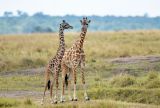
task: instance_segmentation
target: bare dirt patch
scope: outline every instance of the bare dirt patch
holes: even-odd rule
[[[156,62],[160,62],[160,56],[137,56],[133,57],[129,57],[121,58],[117,58],[109,60],[109,62],[114,63],[118,63],[125,64],[125,63],[129,64],[133,64],[143,62],[151,62],[149,63]]]
[[[0,76],[7,76],[5,77],[9,76],[7,77],[17,75],[22,75],[27,76],[25,75],[29,76],[28,75],[30,76],[39,75],[45,74],[44,73],[45,68],[43,67],[41,68],[37,68],[22,70],[12,71],[2,72],[1,71]]]

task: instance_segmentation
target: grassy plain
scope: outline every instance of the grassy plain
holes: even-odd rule
[[[154,107],[158,108],[160,104],[160,62],[159,58],[152,59],[148,58],[144,61],[141,57],[152,56],[160,56],[160,31],[156,30],[145,31],[131,31],[109,32],[91,32],[87,34],[84,45],[84,49],[86,54],[86,66],[85,70],[88,92],[92,100],[89,104],[82,102],[76,104],[69,103],[61,104],[54,107],[79,107],[93,107],[126,108],[142,108],[146,107],[150,108]],[[15,90],[24,91],[31,91],[42,92],[44,88],[44,82],[43,73],[37,74],[33,73],[22,75],[17,74],[18,70],[20,74],[24,72],[20,70],[44,67],[47,64],[48,60],[54,56],[58,47],[58,34],[53,33],[51,34],[34,34],[12,35],[6,35],[0,36],[0,91],[17,91]],[[24,106],[27,107],[29,102],[29,106],[34,108],[39,106],[32,100],[25,100],[2,98],[0,101],[0,107],[4,107],[5,104],[12,103],[11,107],[20,107]],[[78,37],[80,33],[66,33],[65,35],[66,49],[70,47]],[[130,61],[123,63],[116,62],[112,62],[113,59],[118,58],[125,58],[136,57],[141,61]],[[81,101],[83,98],[83,91],[81,85],[81,75],[79,72],[78,77],[78,96]],[[45,108],[54,106],[49,105],[45,106]],[[136,103],[136,104],[126,103],[125,102],[131,102]],[[155,106],[151,106],[148,104],[157,105]],[[126,101],[122,103],[118,101]],[[9,72],[12,75],[8,75]],[[107,101],[111,99],[113,101]],[[139,103],[144,103],[142,104],[137,104]]]
[[[95,32],[87,33],[87,35],[85,40],[84,47],[86,54],[87,65],[88,64],[90,64],[95,61],[99,63],[99,62],[103,62],[108,58],[122,57],[126,57],[142,55],[159,55],[160,53],[159,46],[160,48],[160,31],[152,30],[154,31],[133,31],[127,32],[129,31],[113,32]],[[0,36],[0,71],[15,70],[19,69],[32,68],[43,66],[46,64],[49,59],[55,55],[58,45],[59,39],[58,34],[54,33],[56,34],[36,34],[20,35]],[[74,42],[75,39],[79,37],[79,33],[65,33],[65,40],[67,48],[71,46]],[[105,64],[103,65],[99,64],[103,67]]]

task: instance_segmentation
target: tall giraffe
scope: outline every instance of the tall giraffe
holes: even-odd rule
[[[46,90],[47,90],[47,86],[49,91],[50,88],[50,91],[51,103],[57,103],[57,97],[58,85],[59,85],[58,81],[58,77],[61,66],[59,65],[61,65],[61,61],[65,51],[65,47],[64,34],[64,30],[67,29],[73,29],[73,27],[71,26],[66,22],[65,21],[64,19],[63,21],[60,25],[59,30],[59,40],[60,40],[58,49],[56,54],[49,62],[46,68],[45,73],[45,88],[43,96],[41,103],[42,104],[43,104]],[[52,98],[52,93],[53,85],[56,80],[56,88],[54,100]],[[53,78],[53,79],[52,83],[50,79],[50,74],[52,74]]]
[[[71,48],[66,51],[65,52],[64,56],[63,56],[61,64],[62,72],[62,89],[61,102],[64,102],[65,101],[64,96],[64,86],[66,82],[66,86],[68,83],[68,92],[69,100],[77,101],[76,92],[76,80],[77,82],[76,74],[76,70],[79,65],[81,67],[82,79],[83,86],[84,90],[84,94],[85,100],[89,100],[89,98],[86,91],[85,80],[84,71],[83,71],[85,64],[85,56],[84,52],[83,47],[84,40],[87,32],[88,25],[91,21],[86,18],[88,17],[84,17],[83,20],[80,20],[82,26],[81,30],[80,39],[79,39],[75,42]],[[71,75],[72,75],[74,82],[74,91],[73,98],[72,100],[71,93]]]

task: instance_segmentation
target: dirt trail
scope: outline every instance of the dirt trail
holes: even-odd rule
[[[5,77],[9,76],[18,75],[22,75],[27,76],[25,75],[29,76],[28,75],[32,76],[36,75],[40,75],[44,74],[44,69],[46,68],[43,67],[41,68],[35,68],[23,70],[11,71],[4,72],[0,72],[0,76],[5,76]]]
[[[32,91],[0,91],[0,97],[4,97],[15,98],[24,98],[29,97],[30,98],[37,97],[37,98],[41,96],[42,96],[43,93],[42,92]],[[47,91],[47,93],[48,93],[48,92]]]
[[[127,63],[128,64],[133,64],[143,62],[150,62],[151,63],[156,62],[160,62],[160,56],[136,56],[134,57],[130,57],[120,58],[110,59],[109,62],[115,63],[119,63],[123,64]]]

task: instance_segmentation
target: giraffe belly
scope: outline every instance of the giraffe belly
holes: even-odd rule
[[[66,61],[65,64],[67,67],[72,68],[72,62]]]

